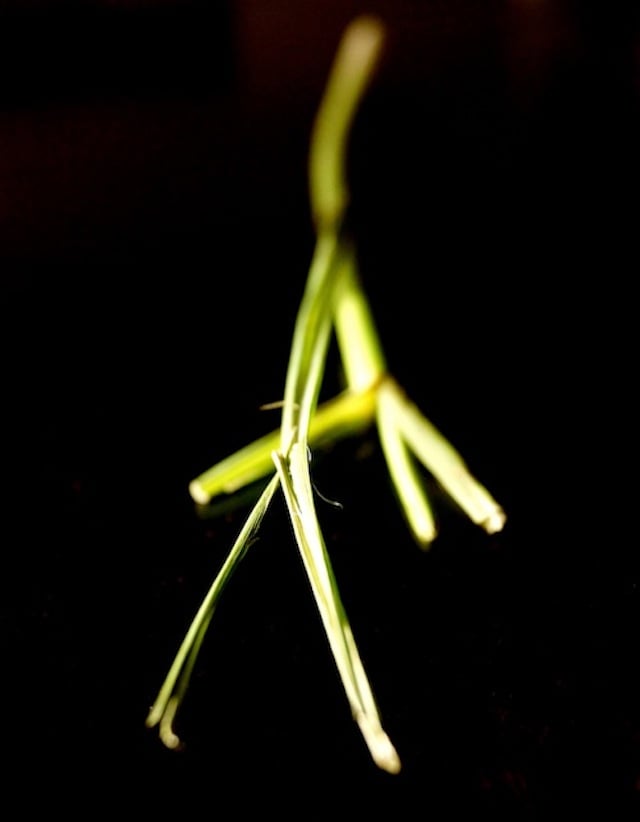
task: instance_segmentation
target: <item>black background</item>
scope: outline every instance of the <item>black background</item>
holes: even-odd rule
[[[640,716],[637,665],[640,572],[635,542],[621,528],[622,498],[605,503],[605,491],[620,484],[595,458],[629,449],[619,385],[629,380],[631,279],[637,268],[639,15],[618,6],[565,0],[346,2],[1,2],[0,7],[0,256],[5,475],[2,595],[4,783],[27,809],[35,802],[92,817],[107,807],[218,816],[272,813],[304,818],[350,808],[414,818],[548,819],[585,808],[604,808],[610,819],[631,819],[640,793]],[[414,547],[395,502],[374,430],[315,457],[314,478],[322,493],[343,503],[343,511],[319,503],[322,522],[347,611],[387,729],[404,763],[395,778],[376,770],[351,719],[279,497],[214,617],[179,724],[186,748],[169,753],[143,721],[185,629],[239,529],[246,508],[209,520],[196,515],[187,482],[220,458],[277,425],[277,415],[258,408],[281,397],[294,318],[314,244],[305,187],[309,130],[342,29],[356,13],[378,12],[389,28],[384,58],[354,128],[350,145],[351,215],[362,272],[391,369],[415,401],[455,444],[508,512],[504,533],[489,537],[468,523],[432,488],[441,534],[428,555]],[[330,352],[326,396],[340,387],[335,352]]]

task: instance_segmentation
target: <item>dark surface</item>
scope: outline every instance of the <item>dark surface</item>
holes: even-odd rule
[[[602,450],[623,451],[627,438],[621,414],[603,438],[603,410],[624,370],[629,279],[635,271],[639,142],[637,15],[576,2],[403,3],[321,2],[303,11],[294,3],[185,3],[1,4],[0,261],[7,500],[0,607],[4,671],[5,786],[19,785],[19,801],[78,810],[92,818],[104,805],[220,817],[221,797],[237,812],[311,818],[346,806],[402,818],[544,820],[589,807],[606,809],[609,819],[634,819],[640,788],[640,715],[637,665],[640,569],[635,545],[599,496],[612,476],[594,465]],[[377,10],[390,25],[385,58],[355,126],[351,146],[352,222],[365,281],[391,370],[504,506],[510,519],[503,533],[489,538],[456,514],[433,488],[442,533],[429,555],[414,547],[396,506],[374,431],[317,457],[313,475],[322,493],[343,503],[343,511],[319,504],[329,548],[349,615],[384,721],[405,765],[397,778],[377,771],[351,719],[279,497],[214,618],[180,722],[186,750],[169,753],[143,721],[191,617],[243,521],[243,510],[218,519],[199,519],[186,492],[190,478],[277,423],[277,413],[257,410],[282,395],[291,332],[313,246],[305,180],[309,128],[340,32],[355,11]],[[327,373],[327,395],[339,387],[334,355]]]

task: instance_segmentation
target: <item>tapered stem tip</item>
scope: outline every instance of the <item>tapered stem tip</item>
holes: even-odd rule
[[[390,739],[377,721],[364,713],[358,713],[355,717],[374,761],[378,767],[393,775],[398,774],[401,769],[401,761]]]
[[[189,492],[193,500],[197,503],[203,505],[207,504],[210,500],[210,496],[206,492],[198,479],[194,479],[189,485]]]
[[[481,524],[485,531],[490,534],[498,533],[502,530],[506,522],[506,515],[502,508],[501,509],[498,505]]]
[[[401,770],[401,761],[395,749],[387,737],[382,744],[373,752],[374,761],[378,767],[393,775],[398,774]]]
[[[345,31],[345,41],[348,41],[353,54],[358,56],[359,61],[368,60],[381,46],[385,34],[384,26],[381,20],[372,14],[363,14],[352,21]]]

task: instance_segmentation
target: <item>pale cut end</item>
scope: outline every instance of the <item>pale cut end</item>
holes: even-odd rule
[[[421,549],[426,551],[430,549],[431,545],[438,535],[437,529],[433,521],[432,517],[411,518],[410,524],[413,534]]]
[[[170,726],[164,727],[161,725],[159,735],[161,740],[166,747],[171,750],[179,750],[182,745],[180,738],[175,734]]]
[[[194,479],[189,485],[189,492],[193,500],[197,503],[203,505],[207,504],[210,500],[210,496],[207,493],[198,479]]]
[[[492,534],[500,532],[503,528],[506,522],[506,515],[504,511],[501,507],[497,506],[496,507],[485,520],[483,520],[480,524],[488,534]]]
[[[372,751],[372,755],[377,766],[383,770],[393,775],[397,775],[401,770],[401,761],[393,745],[385,734],[384,740],[380,740],[381,743],[376,750]]]
[[[345,32],[344,39],[349,44],[349,48],[352,54],[357,58],[359,64],[371,60],[380,48],[384,38],[385,31],[382,21],[372,14],[365,14],[358,17],[350,23]]]
[[[161,740],[168,749],[177,750],[182,747],[182,743],[180,739],[173,730],[173,723],[179,703],[177,697],[172,697],[169,701],[160,721],[159,734]]]
[[[437,536],[437,526],[428,499],[422,490],[411,482],[401,483],[396,480],[396,484],[406,519],[414,538],[423,550],[428,550]],[[411,479],[410,472],[407,479]]]
[[[393,775],[399,774],[401,768],[401,761],[394,747],[389,738],[382,728],[377,722],[373,723],[370,718],[363,713],[358,713],[355,718],[362,733],[371,755],[376,765],[383,770]]]
[[[161,718],[161,712],[154,706],[150,710],[148,715],[145,721],[145,726],[148,728],[152,728],[157,725]]]

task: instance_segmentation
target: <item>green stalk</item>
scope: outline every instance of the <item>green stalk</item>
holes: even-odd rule
[[[147,727],[153,727],[160,722],[162,739],[168,747],[174,748],[179,746],[179,740],[173,730],[173,719],[187,688],[193,666],[208,626],[220,596],[223,590],[259,529],[262,520],[279,482],[277,474],[275,474],[261,495],[245,523],[226,560],[210,588],[188,630],[171,667],[150,710],[146,722]]]
[[[380,439],[391,478],[404,514],[416,540],[421,547],[427,548],[436,537],[436,529],[433,513],[420,478],[406,444],[398,431],[393,404],[389,403],[385,385],[388,381],[386,361],[369,304],[358,278],[354,256],[352,252],[341,278],[334,311],[336,332],[348,386],[354,391],[375,389],[377,402],[377,422]]]
[[[385,358],[368,301],[358,279],[354,259],[352,254],[345,263],[339,283],[334,310],[336,332],[348,385],[354,391],[375,388],[377,404],[377,424],[386,462],[402,508],[416,540],[423,547],[428,547],[436,535],[436,527],[430,505],[409,451],[427,468],[474,523],[491,533],[501,530],[505,522],[504,512],[489,493],[472,475],[458,452],[405,395],[395,381],[387,374]]]
[[[286,382],[281,431],[281,448],[273,456],[289,512],[299,550],[350,706],[374,760],[381,767],[395,774],[400,768],[400,761],[389,739],[382,729],[375,703],[349,624],[322,535],[315,507],[307,455],[310,425],[322,379],[332,321],[336,283],[348,268],[340,241],[341,224],[346,203],[345,152],[347,133],[381,43],[381,29],[368,18],[353,24],[344,35],[317,118],[312,138],[310,168],[310,195],[318,232],[316,252],[296,321]]]
[[[428,469],[472,520],[492,533],[501,529],[505,521],[504,511],[471,474],[457,451],[419,411],[390,376],[370,308],[359,280],[354,252],[347,240],[343,224],[349,196],[345,170],[348,134],[357,109],[379,55],[383,37],[383,27],[372,17],[359,18],[347,28],[339,47],[313,128],[309,162],[310,201],[316,232],[316,243],[294,329],[285,385],[280,428],[234,453],[190,482],[190,494],[196,502],[204,505],[219,494],[229,494],[263,477],[273,474],[253,509],[190,626],[147,719],[147,726],[160,725],[160,736],[169,748],[181,744],[172,725],[186,691],[197,656],[221,593],[256,534],[278,484],[282,488],[298,548],[351,710],[377,766],[395,774],[401,769],[399,757],[381,725],[379,714],[347,617],[318,520],[310,474],[308,449],[362,429],[375,419],[388,468],[408,523],[420,545],[427,547],[436,536],[436,526],[417,463]],[[345,392],[317,407],[332,327],[336,334],[348,386]]]
[[[353,248],[345,255],[334,306],[334,316],[335,330],[347,384],[353,392],[365,391],[377,386],[384,378],[387,372],[387,364],[368,302],[359,282]]]
[[[194,502],[204,505],[220,494],[232,494],[273,471],[272,452],[278,448],[281,438],[281,430],[277,429],[262,437],[219,462],[193,480],[188,487]],[[321,404],[311,418],[309,428],[309,445],[313,448],[320,447],[344,437],[362,431],[375,418],[376,400],[375,390],[353,392],[347,390]]]
[[[360,16],[347,27],[339,45],[313,126],[309,159],[309,189],[312,215],[319,233],[328,227],[336,232],[344,216],[349,199],[345,165],[348,138],[354,117],[378,61],[384,36],[383,26],[375,17]]]
[[[437,531],[433,513],[411,454],[397,426],[393,406],[388,400],[388,393],[385,385],[381,385],[378,394],[378,405],[377,422],[380,439],[388,469],[404,514],[415,539],[422,548],[428,548],[436,537]]]
[[[353,637],[317,519],[309,477],[306,452],[297,441],[291,448],[287,461],[279,453],[273,453],[296,539],[333,655],[354,717],[362,733],[373,759],[379,767],[391,773],[398,773],[401,767],[400,760],[389,738],[382,727],[373,695]]]
[[[331,329],[331,315],[333,288],[337,269],[336,262],[339,251],[338,235],[326,229],[318,238],[304,293],[297,315],[286,379],[281,426],[281,449],[284,453],[301,429],[307,438],[318,395]]]
[[[405,395],[398,385],[389,379],[379,390],[385,394],[385,400],[401,435],[416,456],[471,519],[489,533],[496,533],[503,528],[506,518],[503,510],[487,490],[473,476],[459,453],[438,430]]]

